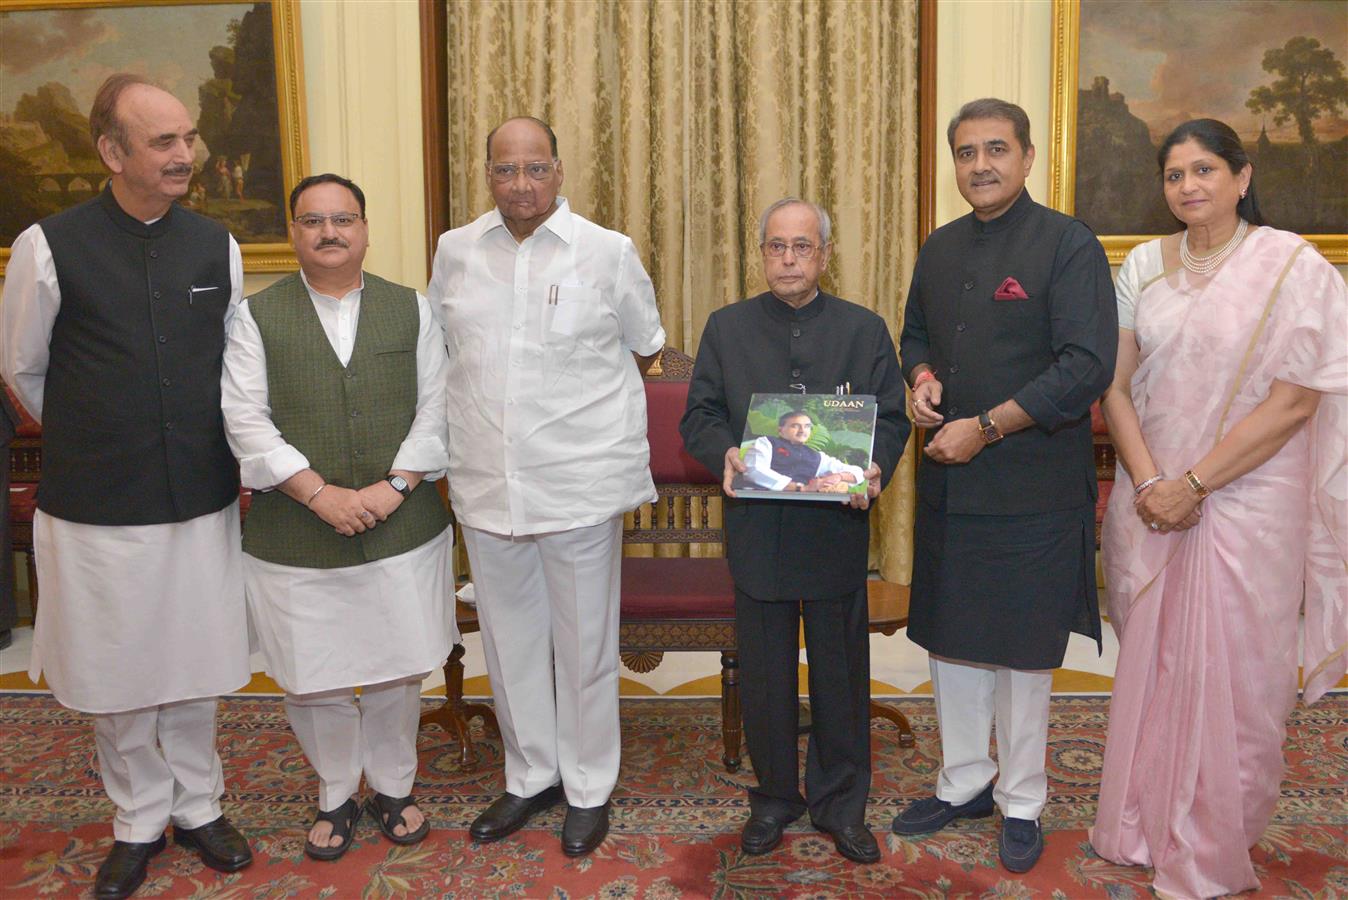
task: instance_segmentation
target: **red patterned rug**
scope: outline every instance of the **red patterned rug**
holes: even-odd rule
[[[901,749],[893,726],[877,719],[873,742],[875,772],[868,821],[881,840],[885,858],[875,866],[858,866],[840,859],[828,839],[797,822],[780,848],[767,856],[746,857],[739,851],[738,832],[748,813],[743,790],[750,774],[728,775],[719,762],[719,700],[624,700],[623,761],[608,840],[590,858],[568,859],[557,845],[563,811],[554,808],[511,839],[477,847],[466,840],[467,823],[502,790],[500,745],[488,739],[476,745],[476,770],[460,769],[456,749],[437,728],[422,732],[418,795],[436,830],[420,846],[393,847],[363,818],[351,851],[338,863],[317,863],[302,856],[303,837],[316,803],[316,782],[290,732],[279,699],[248,697],[222,701],[218,731],[226,779],[225,812],[251,839],[257,862],[241,872],[225,876],[203,867],[194,855],[174,846],[156,858],[139,896],[220,898],[351,897],[749,898],[1148,897],[1149,870],[1111,865],[1092,854],[1084,834],[1094,815],[1108,698],[1054,697],[1049,759],[1050,799],[1043,819],[1048,845],[1042,862],[1027,876],[1012,876],[997,865],[994,820],[965,823],[932,837],[907,841],[888,833],[888,822],[903,804],[929,792],[938,763],[934,716],[929,697],[898,700],[918,736],[916,749]],[[94,873],[110,843],[111,805],[100,790],[88,718],[61,708],[47,695],[0,694],[0,895],[6,898],[87,896]],[[1293,715],[1286,747],[1288,770],[1275,820],[1252,853],[1267,897],[1327,898],[1348,895],[1348,694],[1341,692]]]

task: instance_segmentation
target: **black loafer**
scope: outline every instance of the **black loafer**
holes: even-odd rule
[[[562,786],[558,783],[531,797],[523,798],[507,792],[495,801],[474,820],[469,829],[470,835],[474,840],[481,842],[497,841],[513,833],[525,825],[531,816],[551,807],[561,800],[563,795]]]
[[[97,872],[92,896],[101,900],[118,900],[131,896],[144,881],[150,859],[165,849],[167,841],[161,834],[157,839],[151,842],[132,842],[116,840]]]
[[[892,827],[893,832],[900,835],[919,835],[938,831],[954,820],[962,818],[987,818],[994,811],[993,787],[990,782],[977,796],[963,804],[951,804],[934,796],[923,798],[911,804],[893,820]]]
[[[588,808],[569,806],[563,827],[561,840],[563,852],[568,856],[574,857],[588,854],[602,843],[608,832],[609,825],[608,802],[600,806]]]
[[[865,864],[877,863],[881,857],[877,841],[872,833],[863,822],[835,830],[819,827],[819,830],[831,836],[840,855],[854,862]]]
[[[1005,817],[999,840],[999,857],[1001,864],[1009,871],[1018,874],[1027,872],[1034,867],[1045,848],[1039,821]]]
[[[751,816],[741,833],[741,847],[746,854],[759,855],[768,853],[779,845],[783,837],[784,830],[789,822],[769,816]]]
[[[248,866],[253,860],[252,852],[245,838],[223,815],[211,822],[193,829],[174,827],[174,842],[197,852],[206,866],[221,872],[233,872]]]

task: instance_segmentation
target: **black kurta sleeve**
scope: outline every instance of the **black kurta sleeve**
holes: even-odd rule
[[[924,312],[920,301],[919,280],[922,267],[922,259],[919,255],[912,277],[906,303],[904,326],[900,341],[903,375],[911,384],[913,368],[922,364],[930,365],[930,347]]]
[[[869,384],[874,385],[877,399],[877,417],[872,458],[881,471],[881,489],[888,484],[902,457],[911,429],[906,410],[906,390],[895,349],[887,328],[880,322]]]
[[[686,447],[689,453],[715,475],[723,473],[725,452],[729,447],[738,445],[739,437],[732,432],[727,405],[717,318],[714,312],[705,326],[695,360],[686,409],[679,426]]]
[[[1106,256],[1094,235],[1081,222],[1074,222],[1064,232],[1055,256],[1050,293],[1050,322],[1053,364],[1013,394],[1013,399],[1034,419],[1039,428],[1049,432],[1080,419],[1107,389],[1113,377],[1118,337],[1117,310],[1114,289]]]

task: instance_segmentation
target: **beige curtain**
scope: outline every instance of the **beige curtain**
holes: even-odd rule
[[[917,8],[915,0],[449,0],[448,53],[451,225],[465,224],[492,206],[483,173],[486,134],[510,115],[531,114],[547,120],[557,133],[566,177],[563,193],[584,217],[632,236],[654,281],[669,343],[693,355],[710,311],[765,289],[756,228],[759,211],[781,196],[796,195],[821,203],[833,216],[835,252],[823,287],[882,314],[896,339],[902,326],[902,305],[917,249]],[[911,567],[912,465],[906,459],[875,513],[872,562],[886,578],[907,583]]]

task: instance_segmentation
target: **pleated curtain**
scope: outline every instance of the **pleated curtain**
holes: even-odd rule
[[[756,221],[763,208],[782,196],[797,195],[822,204],[833,216],[835,251],[822,287],[882,314],[897,342],[916,244],[918,117],[916,0],[448,0],[448,57],[450,226],[467,223],[493,206],[483,169],[486,137],[492,127],[511,115],[536,115],[555,127],[566,176],[563,192],[577,213],[632,237],[653,279],[669,344],[695,356],[702,328],[712,310],[765,290]],[[906,583],[910,578],[914,488],[910,450],[873,517],[872,565],[887,579]]]

